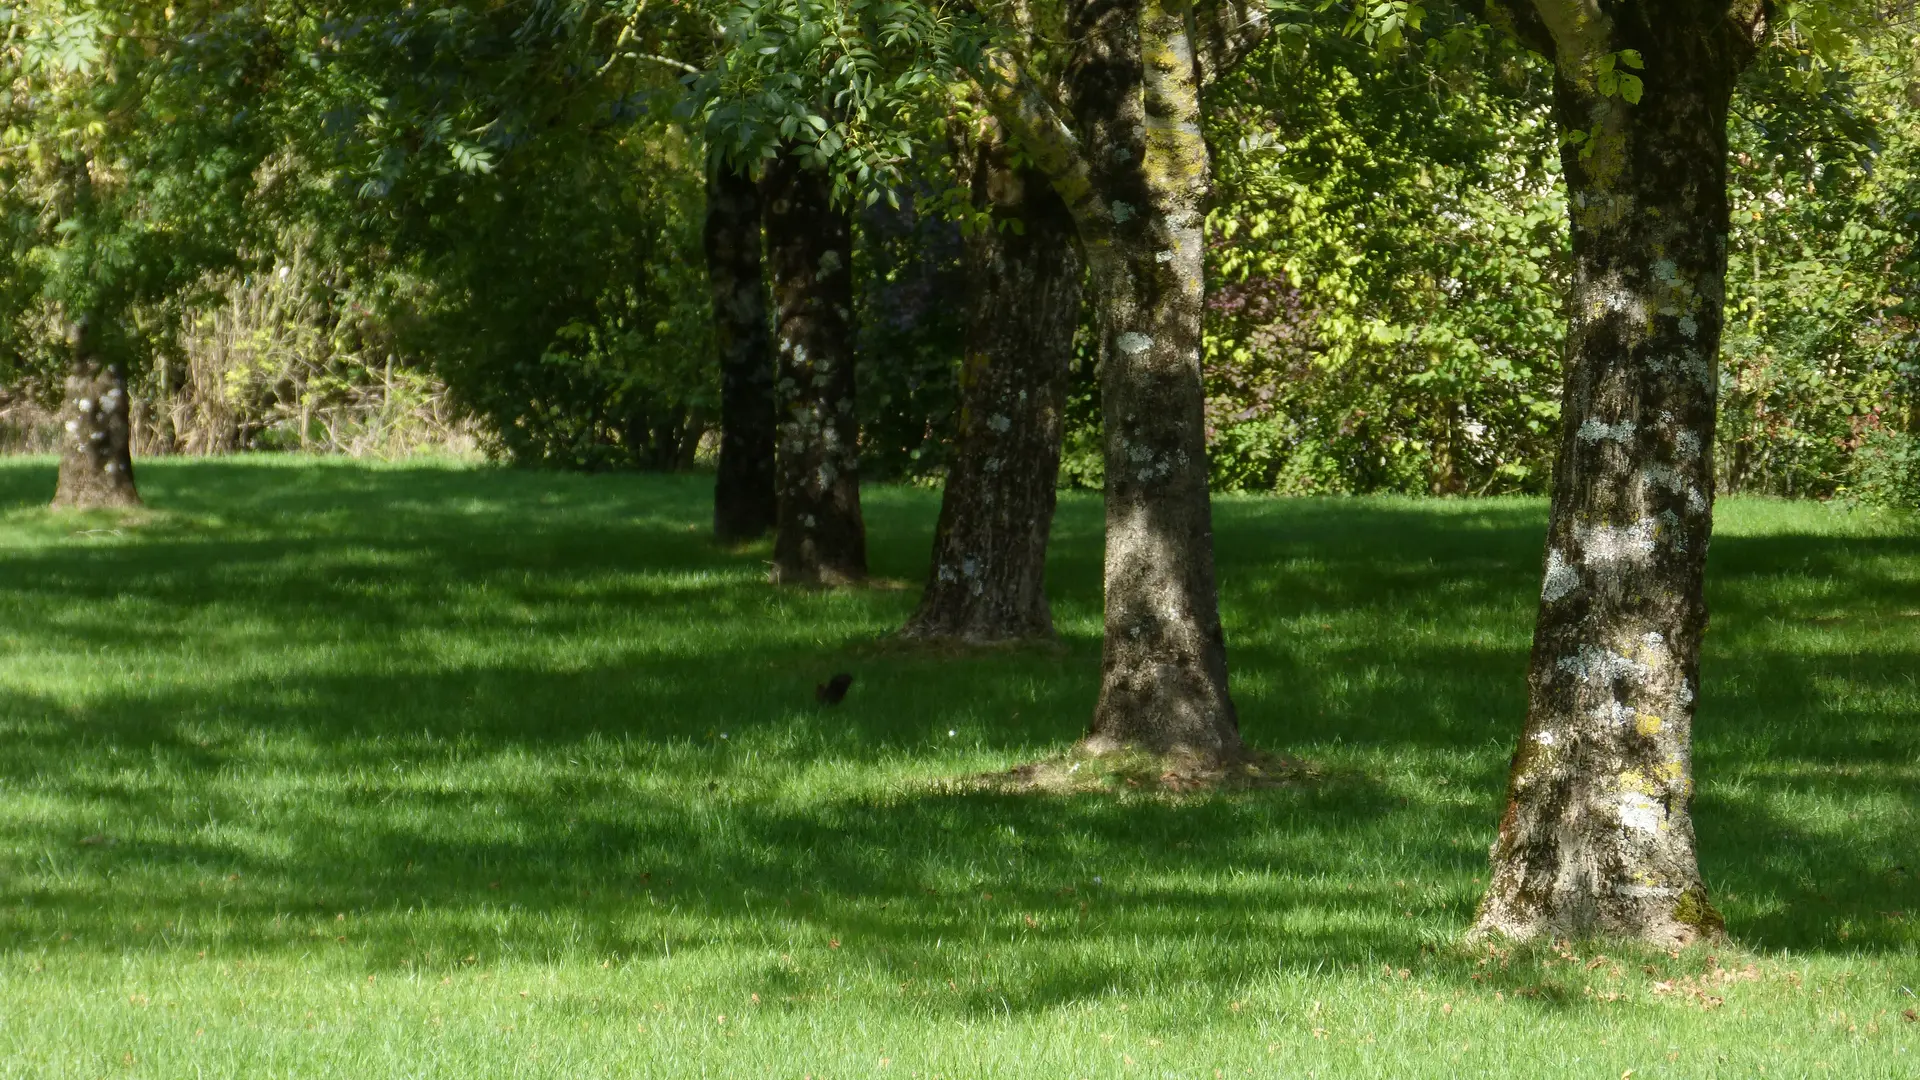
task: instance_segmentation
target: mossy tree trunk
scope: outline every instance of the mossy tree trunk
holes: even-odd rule
[[[786,154],[769,161],[766,172],[765,222],[775,308],[778,418],[776,457],[777,517],[772,576],[775,583],[826,586],[864,581],[867,572],[864,525],[860,506],[858,424],[856,416],[850,221],[845,211],[832,203],[829,177]]]
[[[1084,746],[1095,753],[1131,748],[1214,760],[1234,758],[1244,751],[1228,680],[1215,577],[1200,361],[1203,298],[1204,203],[1210,191],[1210,159],[1201,128],[1200,85],[1230,69],[1265,34],[1264,8],[1227,2],[1195,5],[1177,0],[1121,0],[1115,3],[1076,2],[1068,11],[1066,39],[1074,43],[1060,86],[1061,102],[1014,48],[988,54],[977,86],[1068,206],[1081,239],[1100,337],[1106,481],[1105,633],[1101,692]]]
[[[1073,75],[1074,106],[1109,203],[1110,231],[1088,252],[1101,341],[1106,513],[1105,614],[1102,685],[1085,745],[1096,752],[1128,747],[1212,758],[1235,756],[1242,749],[1237,714],[1229,692],[1224,637],[1218,612],[1200,359],[1204,290],[1204,200],[1210,188],[1210,161],[1200,124],[1199,78],[1185,4],[1142,0],[1126,24],[1091,29],[1117,46],[1136,39],[1137,53],[1114,47],[1092,55]]]
[[[140,506],[141,500],[135,485],[131,457],[130,401],[124,369],[98,355],[87,318],[74,319],[68,326],[68,342],[72,355],[61,415],[63,426],[63,450],[53,507],[82,509]]]
[[[1714,493],[1712,461],[1728,223],[1725,123],[1734,83],[1764,29],[1760,6],[1698,0],[1644,0],[1598,8],[1571,0],[1538,0],[1535,13],[1515,11],[1551,42],[1557,64],[1554,112],[1563,130],[1583,133],[1562,155],[1569,188],[1574,260],[1562,422],[1529,684],[1529,705],[1476,930],[1516,938],[1603,936],[1674,946],[1721,932],[1697,864],[1691,817],[1691,733],[1706,612],[1703,585]],[[1643,85],[1601,80],[1608,59]]]
[[[1106,635],[1098,700],[1084,746],[1099,754],[1126,747],[1222,760],[1241,755],[1240,726],[1227,685],[1227,652],[1213,575],[1213,537],[1200,358],[1205,204],[1213,167],[1200,126],[1200,85],[1230,70],[1265,34],[1265,7],[1228,0],[1198,4],[1176,0],[1082,1],[1068,7],[1069,58],[1056,92],[1014,47],[987,53],[974,84],[1069,208],[1084,252],[1100,340],[1106,464]]]
[[[754,540],[774,528],[777,511],[775,474],[776,405],[774,391],[774,361],[761,254],[761,200],[758,186],[751,177],[715,156],[708,166],[704,243],[721,374],[720,447],[715,488],[714,534],[723,543]]]
[[[968,308],[960,417],[953,463],[945,485],[928,582],[919,606],[902,632],[907,637],[980,643],[1052,637],[1053,628],[1044,585],[1045,558],[1055,506],[1066,389],[1081,301],[1083,270],[1068,210],[1041,174],[1015,163],[1013,149],[996,128],[958,148],[976,205],[988,209],[992,224],[966,237],[963,248]]]

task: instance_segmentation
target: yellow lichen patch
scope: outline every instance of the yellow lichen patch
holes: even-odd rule
[[[1685,774],[1685,767],[1679,758],[1675,757],[1662,764],[1657,771],[1659,780],[1671,789],[1675,789],[1684,794],[1691,791],[1691,781]]]
[[[1654,793],[1655,787],[1639,769],[1628,769],[1618,775],[1619,788],[1624,791],[1650,795]]]
[[[1663,725],[1663,720],[1659,716],[1643,712],[1636,715],[1635,728],[1641,736],[1650,738],[1658,734]]]

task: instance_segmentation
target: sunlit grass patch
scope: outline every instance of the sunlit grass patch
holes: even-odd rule
[[[47,514],[48,462],[0,465],[0,1076],[514,1075],[539,1076],[1593,1076],[1914,1075],[1920,1009],[1920,725],[1920,541],[1907,518],[1802,504],[1734,501],[1723,507],[1710,570],[1713,614],[1698,723],[1696,812],[1704,869],[1735,942],[1703,953],[1626,955],[1588,945],[1491,952],[1458,943],[1477,899],[1523,698],[1544,508],[1532,500],[1221,500],[1217,514],[1224,615],[1243,729],[1253,746],[1312,766],[1300,783],[1143,793],[1118,769],[1093,790],[1039,793],[968,782],[1032,762],[1065,762],[1092,709],[1099,667],[1099,503],[1066,496],[1049,576],[1061,640],[1045,648],[934,651],[889,640],[917,598],[910,590],[776,591],[764,584],[764,545],[724,551],[707,543],[708,480],[250,460],[142,463],[149,517],[130,527]],[[875,574],[911,582],[923,572],[938,494],[884,487],[868,492]],[[812,687],[838,670],[856,677],[843,705],[818,706]]]

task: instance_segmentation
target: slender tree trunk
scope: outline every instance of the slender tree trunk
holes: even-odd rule
[[[776,520],[775,457],[776,407],[774,393],[773,353],[761,260],[761,207],[758,187],[752,179],[715,156],[709,164],[704,242],[721,373],[721,440],[715,490],[714,534],[720,542],[733,543],[755,539],[773,528]]]
[[[777,466],[778,507],[772,578],[776,583],[832,586],[862,581],[867,574],[864,526],[860,504],[852,315],[851,230],[847,214],[832,203],[829,177],[783,154],[767,165],[766,224],[776,314],[778,421]]]
[[[68,324],[68,340],[72,353],[72,366],[66,381],[63,408],[63,452],[53,507],[82,509],[141,506],[132,471],[130,402],[123,368],[100,358],[94,348],[87,320],[83,317]]]
[[[1706,612],[1703,576],[1711,528],[1714,429],[1728,223],[1725,120],[1735,79],[1757,40],[1757,8],[1742,21],[1724,0],[1639,0],[1587,21],[1548,18],[1560,56],[1554,106],[1561,128],[1587,133],[1563,155],[1569,187],[1575,267],[1566,358],[1566,383],[1541,598],[1530,670],[1528,717],[1512,766],[1507,806],[1492,851],[1492,878],[1475,929],[1516,938],[1606,936],[1677,945],[1722,931],[1698,869],[1689,810],[1693,788],[1690,741]],[[1638,103],[1598,92],[1598,59],[1635,49],[1644,60],[1644,95]]]
[[[1201,370],[1204,200],[1210,188],[1210,161],[1200,124],[1199,76],[1186,6],[1169,0],[1138,0],[1138,7],[1116,7],[1101,29],[1117,46],[1096,51],[1070,76],[1095,175],[1109,199],[1110,229],[1086,246],[1101,338],[1106,510],[1105,625],[1102,686],[1085,745],[1097,753],[1127,747],[1220,760],[1242,752],[1236,709],[1230,696],[1215,577]]]
[[[919,606],[902,633],[909,637],[985,642],[1052,637],[1053,629],[1044,584],[1046,551],[1055,507],[1066,387],[1080,308],[1082,266],[1068,209],[1039,173],[1015,164],[1012,148],[996,129],[961,149],[976,204],[991,209],[992,225],[964,239],[963,256],[969,296],[959,431],[934,543],[932,569]]]

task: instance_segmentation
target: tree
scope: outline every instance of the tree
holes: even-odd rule
[[[721,374],[720,445],[715,488],[714,530],[717,540],[730,543],[758,538],[776,525],[776,408],[772,349],[761,255],[761,202],[754,178],[716,154],[709,154],[704,243]]]
[[[1072,43],[1055,93],[1015,40],[992,42],[971,67],[982,95],[1069,208],[1088,264],[1101,354],[1106,474],[1105,635],[1101,692],[1084,746],[1096,753],[1128,748],[1222,760],[1242,753],[1237,714],[1230,695],[1214,568],[1200,360],[1204,289],[1204,204],[1210,188],[1210,158],[1201,127],[1201,83],[1232,67],[1265,34],[1264,10],[1225,3],[1196,5],[1178,0],[1124,0],[1111,4],[1075,3],[1065,10],[1065,40]],[[1033,25],[1024,8],[1014,24]]]
[[[672,116],[681,71],[651,55],[691,19],[678,7],[578,0],[506,5],[480,0],[423,5],[403,0],[306,0],[295,22],[296,83],[277,99],[292,197],[273,220],[282,233],[310,238],[330,266],[341,324],[372,324],[395,354],[435,370],[464,412],[489,428],[495,448],[521,463],[585,469],[688,467],[718,403],[708,282],[700,267],[702,151],[694,132]]]
[[[1706,612],[1703,577],[1712,519],[1717,356],[1722,327],[1728,221],[1727,118],[1736,80],[1767,32],[1767,6],[1758,0],[1537,0],[1494,7],[1494,14],[1555,63],[1554,114],[1563,131],[1574,262],[1561,431],[1552,495],[1543,586],[1530,666],[1528,711],[1475,931],[1517,938],[1602,935],[1675,945],[1721,933],[1698,868],[1691,819],[1691,733]]]
[[[165,7],[125,0],[32,0],[0,6],[0,49],[7,71],[0,108],[8,137],[0,152],[0,181],[37,207],[21,269],[30,280],[39,322],[54,331],[39,343],[40,361],[65,366],[64,443],[54,506],[83,508],[138,505],[132,470],[129,369],[149,358],[154,342],[133,326],[137,307],[153,313],[212,267],[237,262],[242,228],[238,213],[266,147],[254,102],[275,77],[280,59],[268,9],[227,10],[215,2],[187,2]]]
[[[1214,486],[1293,493],[1546,491],[1560,394],[1567,230],[1557,134],[1546,111],[1552,68],[1509,37],[1451,11],[1428,10],[1421,40],[1386,49],[1342,31],[1347,11],[1275,12],[1270,42],[1209,94],[1208,136],[1216,155],[1215,193],[1209,209],[1208,416]]]
[[[961,373],[962,401],[955,451],[944,490],[926,590],[902,634],[915,638],[985,642],[1051,637],[1053,630],[1044,584],[1046,553],[1055,506],[1066,384],[1081,307],[1083,265],[1076,247],[1072,217],[1042,174],[1019,163],[998,124],[987,123],[981,133],[966,132],[956,138],[955,156],[975,207],[984,207],[986,221],[974,222],[962,245],[967,289],[966,341]]]
[[[834,586],[863,582],[867,572],[864,522],[861,514],[852,319],[851,225],[844,207],[833,202],[831,175],[791,152],[774,157],[766,165],[765,211],[771,282],[775,307],[778,406],[777,475],[778,509],[772,576],[775,583]]]

